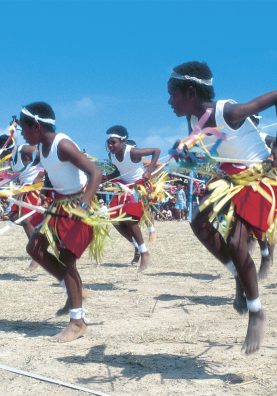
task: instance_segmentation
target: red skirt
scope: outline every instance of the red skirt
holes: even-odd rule
[[[252,226],[254,232],[257,237],[261,238],[263,233],[267,232],[270,226],[268,223],[268,219],[271,207],[271,203],[266,199],[258,192],[254,191],[251,186],[245,186],[241,191],[232,198],[235,208],[235,212],[243,219]],[[272,194],[268,187],[261,183],[261,187],[270,195]],[[277,201],[277,186],[272,186],[273,192]],[[275,206],[275,212],[276,210],[276,204]]]
[[[59,250],[64,249],[68,250],[76,256],[76,258],[80,258],[83,253],[91,242],[93,238],[93,228],[83,223],[81,219],[71,218],[67,217],[68,213],[60,204],[56,213],[66,215],[66,217],[56,217],[52,216],[48,224],[49,228],[53,231],[53,234],[58,236],[59,242],[57,242],[57,247]],[[66,196],[56,193],[55,192],[54,197],[53,207],[55,207],[55,199],[67,198]],[[74,200],[74,195],[68,196]],[[51,207],[48,209],[51,210]]]
[[[268,219],[272,204],[266,199],[258,192],[253,190],[253,188],[249,185],[247,185],[232,198],[232,201],[235,207],[235,213],[239,216],[249,224],[250,224],[257,238],[261,238],[263,233],[267,232],[270,226],[268,223]],[[247,166],[243,169],[236,166],[236,164],[222,164],[221,168],[227,173],[231,175],[240,173],[242,171],[247,169]],[[268,187],[264,183],[260,182],[260,186],[272,197],[272,193]],[[271,186],[276,202],[277,204],[277,186]],[[277,208],[275,204],[275,212]],[[222,166],[226,165],[225,168]]]
[[[142,202],[136,199],[135,195],[132,193],[126,193],[122,192],[114,196],[111,201],[109,206],[111,209],[114,207],[117,208],[109,215],[112,219],[118,216],[123,213],[135,219],[140,220],[143,215],[144,211]],[[116,180],[116,182],[126,185],[127,183],[121,180]],[[128,187],[133,193],[134,185]],[[144,181],[140,180],[135,183],[139,184]],[[117,206],[121,206],[119,209]]]

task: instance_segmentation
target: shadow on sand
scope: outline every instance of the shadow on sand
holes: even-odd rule
[[[112,283],[93,283],[89,284],[85,283],[84,285],[83,283],[84,288],[85,288],[92,291],[110,291],[116,290],[120,289],[117,287]]]
[[[28,261],[26,262],[30,261],[30,256],[26,255],[27,256],[0,256],[0,260],[1,262],[4,261],[16,261],[14,260],[23,261]]]
[[[185,300],[187,306],[188,305],[198,305],[200,304],[212,306],[227,305],[225,304],[230,305],[233,303],[233,298],[204,295],[200,296],[184,296],[165,294],[163,294],[153,298],[158,301],[168,301],[181,300]]]
[[[100,265],[103,267],[119,268],[129,267],[133,266],[131,264],[121,263],[123,264],[119,263],[104,263]]]
[[[222,375],[213,373],[207,362],[199,356],[194,357],[189,355],[183,356],[163,353],[140,355],[128,353],[122,354],[105,354],[106,345],[102,344],[97,346],[92,347],[86,355],[75,355],[59,358],[57,360],[65,363],[82,365],[94,363],[122,369],[119,375],[109,376],[109,382],[124,377],[130,379],[139,380],[148,375],[155,374],[159,374],[161,378],[161,382],[166,379],[182,379],[187,380],[200,379],[217,379],[226,382],[240,383],[244,380],[235,374],[226,374]],[[78,382],[84,384],[92,382],[107,382],[107,378],[102,378],[95,376],[87,378],[79,378]]]
[[[202,273],[200,273],[174,272],[159,272],[157,273],[146,273],[145,276],[167,276],[186,277],[190,277],[195,279],[209,281],[213,281],[220,278],[220,275],[214,275]]]
[[[25,335],[25,337],[33,337],[48,336],[52,336],[58,333],[61,329],[66,324],[62,322],[60,324],[56,324],[50,323],[46,321],[40,321],[36,322],[17,320],[8,320],[2,319],[4,320],[0,320],[0,331],[6,332],[10,332],[14,333],[14,332]]]
[[[27,275],[20,275],[12,273],[4,273],[0,275],[0,281],[24,281],[31,282],[36,281],[36,280],[38,276],[36,275],[31,275],[33,276]]]

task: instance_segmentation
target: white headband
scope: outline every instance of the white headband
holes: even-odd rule
[[[34,119],[38,122],[39,121],[53,125],[55,125],[55,121],[54,119],[42,118],[37,115],[33,115],[28,109],[24,108],[22,108],[21,112],[26,115]]]
[[[187,80],[191,80],[196,82],[200,84],[203,84],[208,86],[212,86],[212,84],[213,78],[209,79],[202,79],[195,77],[187,75],[182,75],[174,71],[173,71],[170,77],[171,78],[173,78],[186,81]]]
[[[121,136],[117,134],[108,134],[109,138],[108,136],[108,139],[112,137],[118,138],[122,140],[126,139],[128,137],[126,136]]]

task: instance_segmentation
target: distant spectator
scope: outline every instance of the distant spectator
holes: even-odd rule
[[[168,220],[172,220],[173,216],[172,217],[172,212],[169,207],[170,206],[166,206],[165,210],[166,208],[166,219]]]
[[[175,209],[176,207],[177,217],[178,221],[179,221],[183,220],[184,216],[186,219],[187,208],[186,195],[184,191],[183,186],[182,184],[178,184],[177,189],[175,193],[176,200]]]
[[[99,199],[98,204],[99,202],[100,210],[99,208],[98,213],[102,214],[106,216],[107,214],[108,209],[103,199]]]

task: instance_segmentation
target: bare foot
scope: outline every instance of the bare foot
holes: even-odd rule
[[[268,276],[269,270],[272,264],[272,259],[270,255],[270,254],[261,258],[261,263],[258,275],[258,278],[262,280],[263,279],[264,279]]]
[[[153,245],[156,243],[157,236],[156,231],[152,231],[154,232],[150,232],[149,235],[149,242],[152,246]]]
[[[28,271],[32,272],[38,268],[39,264],[40,263],[38,263],[34,260],[32,259],[27,269]]]
[[[67,327],[60,332],[56,335],[52,337],[52,341],[62,343],[66,342],[70,342],[74,340],[79,338],[85,334],[87,326],[86,325],[82,319],[77,319],[79,320],[71,320]]]
[[[141,259],[140,264],[138,270],[140,272],[144,271],[150,264],[150,256],[149,252],[146,252],[141,254]]]
[[[139,262],[140,258],[140,254],[137,248],[135,248],[134,256],[131,262],[131,264],[137,264]]]
[[[257,351],[260,347],[263,339],[265,327],[265,314],[263,310],[261,310],[257,312],[249,312],[249,319],[247,332],[245,340],[242,349],[247,355],[251,354]]]
[[[68,314],[70,309],[70,303],[68,297],[67,299],[64,306],[58,310],[57,309],[56,316],[62,316]],[[84,300],[88,298],[89,296],[89,291],[87,289],[83,288],[82,291],[82,299]]]
[[[234,309],[240,314],[243,314],[248,312],[248,311],[245,294],[244,295],[244,291],[238,278],[238,277],[235,278],[236,284],[236,293],[235,298],[233,304]]]

